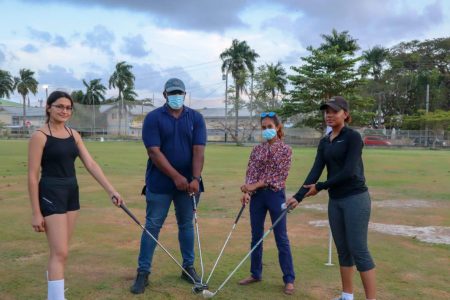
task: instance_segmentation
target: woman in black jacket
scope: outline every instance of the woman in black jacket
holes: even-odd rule
[[[376,289],[375,266],[367,246],[367,234],[371,208],[371,201],[365,181],[362,154],[363,142],[359,133],[345,125],[351,121],[347,102],[343,97],[334,96],[319,108],[324,112],[326,124],[332,128],[331,132],[320,140],[314,164],[303,185],[295,195],[286,201],[294,208],[306,197],[313,196],[322,190],[328,190],[329,195],[328,212],[330,226],[338,253],[343,292],[338,300],[353,300],[353,282],[354,264],[360,273],[365,292],[366,299],[376,299]],[[327,169],[327,180],[323,182],[318,182],[325,165]]]

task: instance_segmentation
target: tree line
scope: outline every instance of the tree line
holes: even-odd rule
[[[322,42],[318,47],[307,46],[307,55],[300,58],[298,64],[290,67],[292,72],[289,76],[280,62],[263,64],[256,67],[259,54],[244,41],[233,40],[231,46],[223,51],[220,55],[222,62],[221,70],[225,79],[229,76],[232,82],[226,92],[227,105],[230,105],[229,115],[234,117],[234,137],[238,136],[239,109],[247,108],[251,114],[266,111],[275,111],[285,119],[294,120],[296,126],[307,126],[322,130],[324,125],[318,107],[333,95],[342,95],[349,101],[354,124],[358,126],[369,126],[375,128],[420,129],[426,126],[438,130],[450,130],[450,37],[438,38],[422,41],[416,40],[400,43],[390,48],[386,48],[380,45],[361,51],[358,41],[346,31],[339,32],[333,28],[331,34],[321,34]],[[90,105],[120,101],[119,120],[127,109],[126,102],[136,100],[137,95],[134,89],[134,76],[131,65],[125,62],[119,62],[109,80],[109,88],[118,89],[118,98],[105,99],[106,86],[102,84],[101,79],[83,80],[85,91],[78,90],[71,92],[75,102]],[[20,69],[18,77],[13,77],[8,71],[0,70],[0,97],[8,97],[15,91],[22,95],[24,122],[26,118],[26,98],[29,93],[36,94],[38,83],[32,70]]]
[[[255,111],[275,111],[285,118],[293,119],[297,126],[308,126],[322,131],[324,127],[323,118],[319,111],[320,104],[334,95],[342,95],[349,101],[353,122],[356,126],[366,126],[374,128],[422,129],[426,126],[436,130],[450,130],[450,37],[420,41],[416,40],[400,43],[390,48],[386,48],[380,45],[364,50],[358,56],[357,51],[361,50],[357,40],[346,31],[339,32],[333,28],[331,34],[322,34],[322,43],[317,47],[307,46],[308,55],[300,58],[300,64],[290,67],[293,74],[289,75],[279,62],[262,65],[255,70],[255,65],[259,56],[245,41],[234,40],[230,48],[226,49],[220,56],[223,61],[222,70],[225,74],[231,73],[234,82],[229,91],[232,95],[229,102],[232,107],[231,113],[236,117],[239,109],[245,107]],[[247,93],[249,102],[242,101],[241,92]],[[234,128],[237,134],[237,122]]]

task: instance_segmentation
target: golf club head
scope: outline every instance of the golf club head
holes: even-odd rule
[[[203,290],[202,294],[203,298],[207,299],[211,298],[215,296],[215,293],[212,292],[206,289],[204,290]]]
[[[197,294],[201,293],[206,290],[208,289],[208,285],[207,284],[203,284],[198,282],[196,282],[192,288],[192,292],[195,294]]]

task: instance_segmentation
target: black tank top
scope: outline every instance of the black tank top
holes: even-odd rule
[[[70,136],[67,138],[58,138],[53,136],[49,126],[50,136],[41,131],[47,136],[47,139],[43,151],[41,162],[41,177],[57,177],[61,178],[68,177],[75,177],[76,174],[74,162],[79,154],[78,148],[74,136],[73,138],[72,130],[65,127]]]

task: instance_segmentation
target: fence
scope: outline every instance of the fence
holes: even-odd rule
[[[110,139],[140,139],[142,132],[142,123],[146,114],[156,108],[144,102],[125,102],[121,114],[120,103],[115,103],[92,106],[75,103],[73,115],[69,122],[69,126],[79,131],[84,137],[101,140]],[[450,148],[450,131],[382,129],[357,128],[367,146],[402,147]],[[26,128],[22,128],[23,119],[22,114],[22,107],[2,111],[0,126],[0,136],[8,138],[27,137],[36,129],[44,125],[45,119],[45,108],[28,108],[26,123],[30,126]],[[285,142],[291,145],[316,146],[324,134],[311,128],[285,128]],[[217,115],[205,114],[204,118],[208,129],[208,142],[214,142],[235,143],[230,133],[234,133],[234,129],[224,130],[223,126],[225,122]],[[259,128],[246,117],[241,117],[239,135],[239,143],[258,143],[262,140]],[[252,123],[255,127],[249,128]]]

